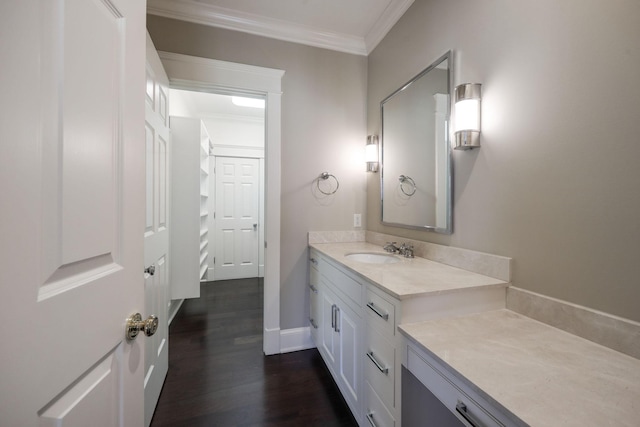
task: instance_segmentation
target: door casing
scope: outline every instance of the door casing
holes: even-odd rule
[[[281,353],[280,332],[280,228],[281,160],[281,81],[285,71],[160,51],[158,52],[167,73],[172,88],[231,94],[261,95],[266,101],[265,141],[265,247],[263,352],[268,355]]]

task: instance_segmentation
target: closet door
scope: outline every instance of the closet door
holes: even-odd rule
[[[215,280],[236,279],[258,277],[259,267],[259,235],[258,231],[259,223],[260,178],[259,159],[251,158],[216,157],[215,178],[216,183],[215,198],[215,245],[216,249],[214,267]]]

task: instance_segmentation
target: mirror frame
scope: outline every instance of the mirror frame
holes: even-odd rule
[[[382,100],[380,104],[381,130],[380,195],[381,211],[381,223],[386,226],[390,226],[430,231],[443,234],[453,234],[453,169],[451,139],[451,113],[453,90],[453,72],[454,68],[453,59],[453,50],[449,50],[444,54],[434,61],[426,68],[388,96]],[[384,104],[392,98],[409,87],[416,81],[435,68],[444,60],[448,60],[448,76],[449,101],[447,107],[446,131],[447,157],[447,167],[449,172],[447,178],[447,189],[448,195],[447,200],[446,227],[444,228],[428,225],[416,225],[388,222],[384,222],[384,122]]]

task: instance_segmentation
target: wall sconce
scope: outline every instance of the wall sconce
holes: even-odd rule
[[[367,138],[367,142],[365,148],[365,160],[367,165],[366,172],[378,172],[379,162],[378,135],[368,135]]]
[[[466,83],[457,86],[454,91],[455,113],[455,144],[454,149],[461,150],[467,150],[480,147],[480,131],[481,99],[481,84],[470,83]]]

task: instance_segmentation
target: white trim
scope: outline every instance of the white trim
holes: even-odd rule
[[[281,352],[280,345],[280,340],[281,336],[279,328],[270,329],[268,328],[264,328],[263,335],[264,340],[263,347],[263,352],[267,355],[279,354]]]
[[[408,9],[414,2],[414,0],[394,0],[388,7],[385,12],[371,28],[368,34],[364,38],[367,54],[371,53],[375,48],[384,38],[387,34],[400,19]]]
[[[280,331],[280,352],[285,353],[309,349],[316,347],[311,338],[310,327],[294,328]]]
[[[364,56],[368,55],[378,44],[412,4],[415,0],[392,0],[383,13],[365,36],[338,33],[298,24],[294,22],[275,19],[240,11],[189,0],[174,1],[170,0],[154,0],[149,2],[146,10],[149,14],[242,32],[275,39]]]
[[[281,135],[281,81],[284,71],[165,52],[158,52],[169,78],[171,87],[212,92],[233,93],[250,93],[264,95],[266,100],[265,171],[266,192],[265,197],[265,240],[269,246],[265,249],[264,288],[264,337],[263,348],[266,355],[280,353],[280,253]]]

